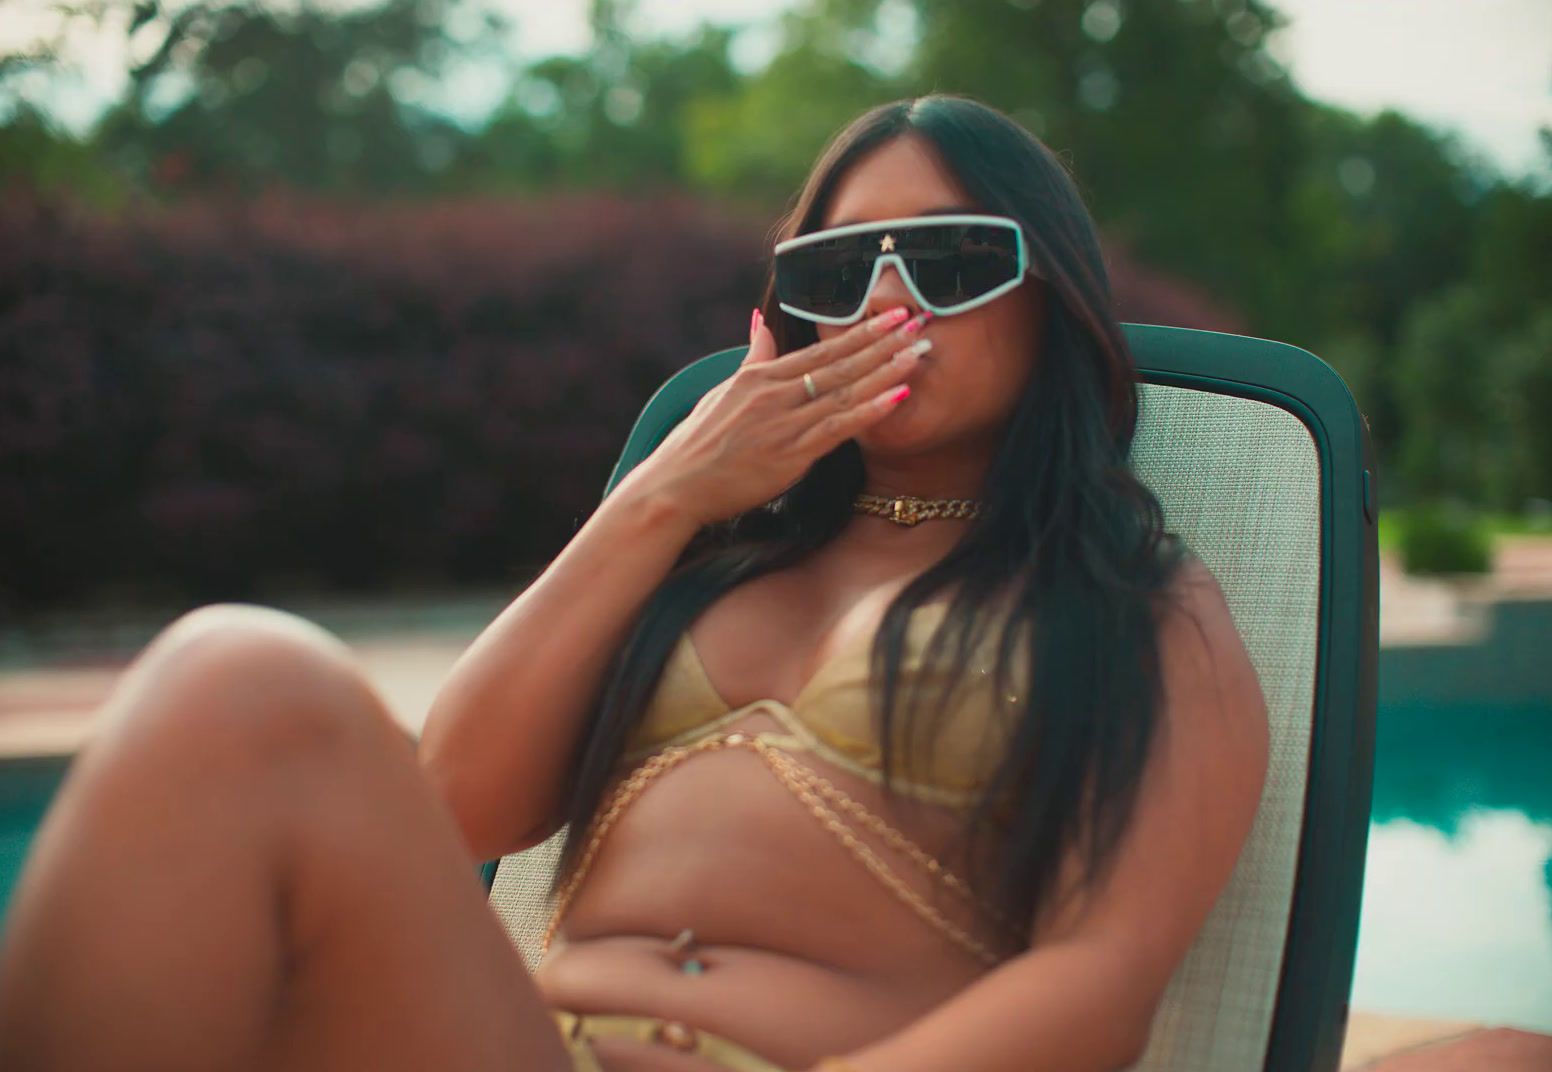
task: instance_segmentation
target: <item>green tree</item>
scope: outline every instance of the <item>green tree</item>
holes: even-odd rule
[[[439,76],[461,49],[441,27],[459,0],[389,0],[376,7],[338,12],[311,5],[288,11],[249,3],[204,2],[171,10],[157,0],[138,3],[129,33],[161,33],[160,44],[148,59],[133,70],[127,97],[103,118],[96,135],[103,152],[123,172],[152,185],[250,189],[274,183],[330,192],[426,189],[454,159],[459,133],[450,123],[402,99],[404,88]]]
[[[1488,183],[1466,166],[1454,141],[1388,109],[1368,121],[1338,109],[1313,104],[1304,110],[1305,148],[1295,200],[1297,215],[1308,237],[1307,260],[1313,272],[1301,290],[1324,305],[1318,313],[1330,323],[1364,322],[1387,345],[1397,341],[1403,320],[1413,302],[1460,279],[1467,269],[1476,210]]]
[[[548,57],[526,68],[511,98],[467,149],[471,184],[480,187],[554,185],[642,190],[683,185],[688,112],[698,103],[717,100],[734,92],[740,80],[729,59],[730,30],[707,26],[685,43],[635,40],[624,28],[632,6],[613,0],[595,0],[591,17],[595,45],[585,55]]]
[[[104,166],[93,145],[57,128],[47,115],[31,105],[21,103],[0,127],[0,189],[15,184],[42,194],[72,196],[91,204],[107,207],[116,204],[122,197],[122,185],[114,174]]]
[[[690,111],[686,177],[701,188],[724,195],[754,198],[769,209],[780,205],[799,187],[821,148],[838,129],[867,108],[910,92],[910,84],[858,59],[870,27],[857,28],[855,13],[819,6],[786,14],[782,26],[782,42],[772,62],[745,82],[740,93],[696,101]]]
[[[1399,408],[1401,473],[1412,495],[1447,495],[1501,508],[1520,509],[1528,498],[1552,498],[1552,441],[1546,416],[1552,406],[1552,299],[1544,285],[1552,275],[1552,198],[1526,181],[1493,187],[1472,215],[1471,246],[1462,258],[1467,277],[1434,296],[1419,296],[1403,319],[1391,383]]]
[[[1501,498],[1501,489],[1495,486],[1505,463],[1503,422],[1494,418],[1494,370],[1500,338],[1489,326],[1489,300],[1481,288],[1466,283],[1431,301],[1419,302],[1406,321],[1396,360],[1405,375],[1395,377],[1395,389],[1404,417],[1399,473],[1410,498],[1441,498],[1457,496],[1476,501]]]
[[[1552,420],[1547,419],[1552,410],[1552,303],[1544,301],[1533,311],[1524,326],[1505,340],[1500,352],[1499,389],[1508,428],[1503,503],[1513,510],[1526,510],[1534,499],[1544,504],[1552,501]]]
[[[1397,392],[1404,417],[1398,469],[1408,499],[1451,499],[1507,510],[1521,510],[1530,498],[1552,498],[1552,438],[1545,415],[1552,404],[1552,303],[1544,302],[1506,320],[1493,292],[1474,281],[1456,286],[1432,301],[1419,303],[1406,322],[1397,355]]]
[[[1402,387],[1413,375],[1400,349],[1408,320],[1470,274],[1474,228],[1488,179],[1472,170],[1453,141],[1393,111],[1366,120],[1343,110],[1312,103],[1302,111],[1304,150],[1288,206],[1298,241],[1287,251],[1268,250],[1266,256],[1280,265],[1301,319],[1290,338],[1307,343],[1346,376],[1367,416],[1386,469],[1395,460],[1417,392]],[[1410,353],[1445,325],[1436,317],[1430,324],[1414,325]],[[1446,316],[1469,316],[1462,306]]]

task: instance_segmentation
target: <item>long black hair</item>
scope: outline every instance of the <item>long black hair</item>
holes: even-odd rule
[[[1043,336],[1030,380],[1009,421],[982,491],[983,511],[949,553],[905,586],[886,611],[872,650],[875,713],[883,749],[885,785],[911,759],[900,742],[932,739],[916,732],[919,703],[901,716],[897,681],[910,614],[936,595],[949,594],[947,612],[922,657],[955,680],[963,676],[970,652],[994,619],[1002,622],[994,671],[998,695],[1006,695],[1027,668],[1007,749],[968,817],[965,846],[993,833],[994,852],[966,854],[980,861],[970,876],[981,895],[1011,921],[1031,921],[1037,908],[1053,907],[1062,863],[1076,850],[1086,884],[1098,879],[1129,821],[1155,730],[1162,693],[1156,624],[1184,550],[1165,532],[1160,504],[1129,470],[1128,457],[1137,417],[1136,367],[1112,310],[1109,284],[1094,224],[1068,171],[1046,146],[1002,113],[967,98],[936,95],[878,106],[852,122],[828,146],[778,230],[783,239],[818,229],[839,180],[863,157],[899,136],[917,136],[934,149],[982,211],[1018,220],[1047,289]],[[651,697],[677,638],[709,604],[736,585],[799,561],[843,530],[864,477],[860,448],[850,441],[821,459],[780,499],[700,532],[647,604],[605,675],[574,764],[564,817],[570,824],[556,883],[573,869],[628,738]],[[762,307],[782,353],[816,340],[813,324],[781,314],[768,281]]]

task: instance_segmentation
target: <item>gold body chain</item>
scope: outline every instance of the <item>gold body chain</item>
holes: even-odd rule
[[[681,746],[669,747],[649,758],[612,792],[591,829],[589,839],[572,873],[557,893],[553,910],[540,947],[546,955],[562,921],[588,873],[606,836],[626,809],[652,781],[696,754],[730,748],[749,749],[759,755],[780,781],[860,863],[923,920],[955,944],[990,967],[1004,958],[952,921],[905,882],[848,826],[843,813],[878,837],[965,902],[998,922],[1010,935],[1016,933],[1004,916],[975,896],[964,881],[904,835],[894,829],[838,787],[758,736],[736,732]]]

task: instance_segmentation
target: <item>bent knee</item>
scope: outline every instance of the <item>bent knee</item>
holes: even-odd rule
[[[212,761],[224,752],[265,763],[301,753],[340,749],[365,736],[380,734],[391,722],[381,700],[342,641],[308,620],[274,608],[220,603],[190,611],[163,630],[127,674],[123,690],[109,703],[141,725],[152,725],[205,752]]]
[[[151,649],[201,647],[245,648],[256,652],[286,652],[288,657],[332,659],[353,666],[353,658],[345,642],[304,617],[279,609],[254,604],[222,603],[202,606],[184,614],[165,627],[152,643]]]

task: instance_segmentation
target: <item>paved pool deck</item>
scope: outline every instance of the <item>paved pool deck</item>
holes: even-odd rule
[[[81,654],[54,643],[31,664],[0,669],[0,758],[72,754],[90,737],[94,712],[113,686],[134,648],[116,650],[96,628]],[[1409,578],[1391,560],[1381,560],[1381,644],[1403,646],[1462,643],[1480,636],[1492,604],[1505,600],[1552,598],[1552,539],[1524,538],[1501,541],[1493,575],[1465,582]],[[1356,1010],[1350,1018],[1341,1067],[1349,1072],[1552,1072],[1552,1038],[1492,1025],[1410,1018]],[[442,679],[480,626],[466,623],[425,627],[426,621],[480,621],[483,605],[467,605],[415,615],[393,610],[394,620],[386,620],[383,608],[361,607],[339,611],[341,622],[359,621],[363,629],[351,644],[397,721],[416,733]],[[346,623],[339,630],[349,637],[357,632]],[[486,621],[500,605],[492,601]]]

